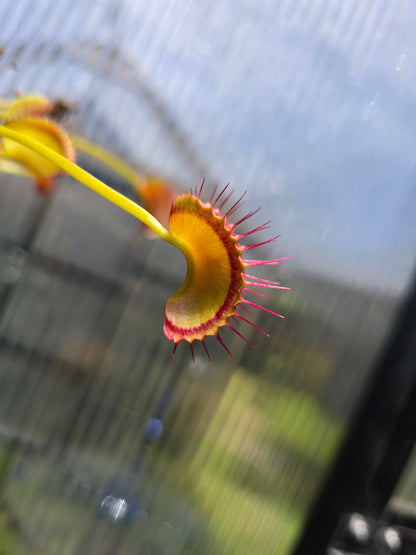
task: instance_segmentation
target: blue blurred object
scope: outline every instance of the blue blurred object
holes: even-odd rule
[[[162,435],[163,429],[163,424],[161,420],[157,418],[149,418],[145,426],[145,439],[150,442],[156,441]]]

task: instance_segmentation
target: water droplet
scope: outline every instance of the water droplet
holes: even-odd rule
[[[159,533],[161,536],[165,536],[169,534],[173,531],[173,526],[169,523],[165,521],[159,527]]]
[[[398,61],[395,66],[396,71],[401,71],[399,70],[403,69],[404,63],[406,58],[406,54],[405,53],[401,53],[400,57]]]
[[[163,423],[160,419],[156,418],[149,418],[146,424],[145,429],[145,437],[147,441],[156,441],[161,435],[163,431]]]
[[[348,528],[353,537],[360,543],[364,543],[367,542],[370,536],[370,530],[369,525],[366,519],[362,515],[356,514],[352,514],[348,523]]]
[[[109,509],[109,513],[111,517],[114,521],[123,519],[125,516],[128,510],[128,506],[127,502],[123,499],[119,498],[120,499],[114,499],[112,503],[110,504]]]
[[[109,506],[113,503],[114,499],[114,497],[110,495],[107,495],[102,501],[100,507],[100,511],[107,511],[109,510]]]
[[[364,111],[363,118],[364,120],[368,120],[376,115],[380,105],[380,96],[381,98],[380,92],[377,92],[370,102],[369,102]]]
[[[394,528],[390,527],[389,527],[384,530],[383,536],[386,543],[392,552],[396,552],[400,550],[402,544],[399,532]]]

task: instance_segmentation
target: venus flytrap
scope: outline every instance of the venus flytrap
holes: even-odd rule
[[[62,127],[53,119],[57,106],[63,104],[61,101],[52,102],[46,97],[39,95],[26,95],[13,100],[0,98],[0,117],[4,126],[34,139],[74,162],[76,155],[70,137]],[[25,177],[32,178],[36,183],[39,192],[46,194],[52,191],[55,185],[56,179],[62,172],[60,168],[43,157],[26,147],[5,137],[0,144],[0,171],[11,173]]]
[[[39,117],[50,116],[53,110],[53,103],[46,97],[39,95],[27,95],[13,99],[0,98],[0,117],[4,123],[21,119],[25,119],[29,117]]]
[[[53,188],[57,178],[62,172],[60,167],[31,149],[9,138],[3,134],[3,140],[0,145],[0,169],[7,171],[12,168],[13,173],[33,177],[40,193],[49,193]],[[12,120],[4,123],[3,128],[30,137],[71,161],[75,162],[75,152],[68,134],[55,122],[47,118],[36,118],[32,118]]]
[[[0,135],[3,139],[3,152],[13,152],[12,143],[27,151],[25,161],[32,160],[30,156],[39,158],[29,167],[42,167],[37,163],[40,158],[49,170],[64,171],[83,184],[137,218],[159,236],[182,252],[187,262],[187,273],[182,287],[166,302],[164,334],[174,342],[174,353],[179,342],[185,340],[190,344],[192,355],[194,341],[200,340],[209,358],[205,341],[208,336],[213,336],[229,351],[220,335],[220,329],[227,327],[253,346],[235,327],[235,321],[242,321],[267,334],[241,313],[241,309],[252,307],[260,309],[280,318],[284,317],[253,302],[247,296],[267,297],[260,290],[269,289],[289,289],[276,282],[255,277],[247,273],[249,268],[264,265],[279,265],[283,259],[261,260],[246,259],[243,255],[247,251],[276,240],[277,236],[263,242],[244,246],[240,241],[244,238],[267,228],[270,221],[242,234],[236,232],[237,227],[256,214],[258,210],[254,210],[232,223],[230,219],[240,206],[243,199],[243,195],[227,209],[231,195],[228,191],[228,185],[219,192],[215,188],[208,202],[202,202],[203,185],[188,193],[179,196],[173,200],[169,220],[169,231],[147,210],[113,189],[77,165],[61,151],[57,143],[51,144],[50,137],[38,133],[38,127],[20,119],[18,124],[11,122],[0,125]],[[105,163],[131,182],[135,179],[133,170],[99,147],[93,145],[94,156],[105,158]],[[86,152],[92,143],[82,142],[83,138],[75,137],[72,141]]]

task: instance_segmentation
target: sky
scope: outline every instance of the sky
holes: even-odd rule
[[[202,176],[185,168],[187,163],[162,120],[144,104],[126,93],[124,84],[111,79],[100,80],[64,58],[48,66],[49,76],[32,62],[36,43],[101,46],[103,67],[112,47],[116,46],[121,57],[128,60],[138,81],[147,85],[186,138],[210,177],[224,184],[230,181],[237,193],[248,190],[247,205],[262,205],[263,220],[273,219],[273,230],[284,236],[273,248],[271,255],[292,255],[291,267],[295,271],[311,271],[374,288],[402,290],[408,282],[415,264],[416,230],[415,140],[416,56],[416,8],[413,3],[378,0],[253,1],[205,2],[171,1],[149,2],[131,1],[85,3],[79,0],[58,3],[40,2],[29,10],[30,2],[22,0],[0,7],[0,28],[7,54],[14,55],[20,42],[29,40],[33,51],[19,56],[20,71],[12,71],[3,59],[3,91],[36,89],[77,98],[91,106],[96,118],[152,168],[180,180],[185,191]],[[65,65],[65,78],[57,79],[55,73]],[[109,63],[106,72],[116,71]]]

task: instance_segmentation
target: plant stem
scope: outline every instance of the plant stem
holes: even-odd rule
[[[72,144],[78,149],[100,161],[113,170],[126,180],[133,188],[135,188],[137,176],[135,171],[130,166],[107,150],[77,135],[71,134],[70,137]]]
[[[32,138],[8,128],[0,124],[0,136],[8,138],[30,149],[48,160],[80,182],[122,209],[134,216],[158,234],[163,239],[178,248],[185,256],[188,266],[187,280],[192,272],[194,264],[192,256],[188,248],[183,242],[172,236],[169,232],[158,220],[142,207],[107,185],[63,156]]]

